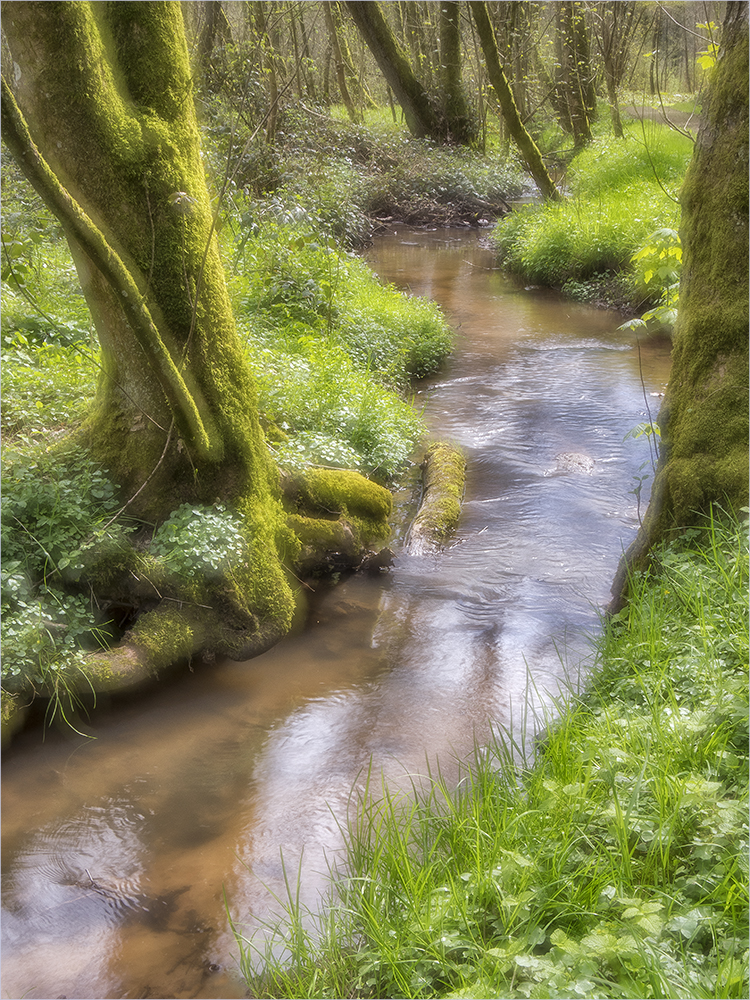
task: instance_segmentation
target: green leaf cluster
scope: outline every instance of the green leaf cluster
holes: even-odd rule
[[[157,529],[149,547],[152,554],[160,558],[167,571],[181,578],[217,577],[222,573],[247,560],[248,550],[241,518],[220,504],[210,507],[182,504]]]

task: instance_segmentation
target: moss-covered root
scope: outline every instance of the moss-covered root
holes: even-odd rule
[[[3,689],[1,693],[1,745],[4,750],[17,731],[22,727],[30,706],[31,698],[14,694]]]
[[[286,482],[283,487],[287,501],[294,508],[287,522],[301,542],[301,550],[294,564],[295,572],[316,575],[349,569],[358,569],[370,560],[378,564],[377,550],[386,544],[391,534],[389,519],[392,511],[392,495],[388,490],[366,479],[356,472],[341,470],[311,469],[302,476]]]
[[[206,647],[209,620],[204,609],[171,602],[165,602],[140,617],[133,628],[119,645],[86,658],[86,677],[78,686],[81,691],[91,690],[112,692],[123,691],[138,687],[148,681],[156,679],[172,666],[189,660]]]
[[[456,528],[460,517],[461,503],[464,490],[466,462],[461,452],[453,446],[439,442],[430,447],[423,464],[423,498],[419,511],[411,526],[405,548],[412,555],[423,555],[437,550],[441,547]]]
[[[87,662],[87,676],[82,689],[89,685],[96,691],[111,691],[125,690],[157,678],[172,667],[208,652],[238,660],[245,660],[261,654],[280,640],[287,630],[283,623],[263,624],[249,614],[241,621],[236,607],[227,604],[223,610],[179,602],[164,602],[155,609],[141,616],[120,645],[89,658]]]

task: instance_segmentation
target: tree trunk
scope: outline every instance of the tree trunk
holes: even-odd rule
[[[560,100],[567,105],[567,113],[572,129],[575,147],[580,148],[592,139],[590,124],[595,102],[583,8],[578,0],[559,0],[557,7],[557,56],[559,65],[557,87]]]
[[[557,200],[560,196],[545,166],[540,152],[521,120],[505,74],[499,60],[494,32],[483,0],[470,0],[469,5],[473,16],[484,55],[489,79],[496,93],[509,132],[523,156],[543,198]]]
[[[331,41],[340,96],[346,108],[350,121],[357,123],[362,121],[362,116],[357,110],[353,102],[347,85],[345,64],[342,53],[340,39],[332,10],[333,4],[328,0],[323,5],[326,23]]]
[[[658,421],[662,431],[662,448],[651,500],[640,532],[622,560],[613,589],[617,608],[626,593],[628,572],[643,565],[650,548],[674,531],[694,523],[716,503],[739,509],[748,504],[748,111],[748,14],[745,2],[728,2],[723,30],[721,55],[713,71],[701,127],[681,195],[682,211],[681,233],[684,256],[671,376]]]
[[[403,109],[408,127],[415,137],[429,137],[439,142],[445,141],[445,127],[433,110],[424,89],[415,76],[406,56],[397,42],[377,2],[365,2],[361,0],[347,0],[346,6],[374,57],[383,75]]]
[[[269,145],[273,144],[276,135],[278,120],[279,87],[276,51],[268,31],[265,7],[265,0],[254,0],[253,7],[256,30],[263,55],[263,61],[268,77],[268,89],[269,107],[266,125],[266,140]]]
[[[476,124],[472,120],[462,82],[461,67],[460,4],[455,0],[441,0],[439,21],[442,80],[444,99],[444,110],[450,139],[457,143],[467,145],[475,141],[477,137]]]
[[[619,107],[618,89],[624,76],[627,65],[629,52],[634,32],[644,13],[636,10],[636,3],[632,0],[625,2],[618,0],[607,0],[597,4],[592,8],[595,33],[604,68],[605,80],[613,127],[614,134],[620,137],[624,136]]]
[[[211,505],[219,499],[234,506],[244,518],[253,555],[239,588],[227,599],[226,625],[236,637],[215,643],[224,653],[269,645],[287,629],[294,603],[282,570],[276,541],[284,519],[278,498],[278,476],[269,458],[258,419],[254,389],[236,332],[213,228],[211,206],[203,172],[180,5],[173,3],[16,2],[3,5],[3,25],[14,60],[17,98],[43,157],[88,219],[75,227],[72,215],[61,217],[101,344],[103,376],[83,435],[91,450],[132,499],[128,512],[156,525],[183,502]],[[34,175],[32,147],[15,155],[49,205],[49,193]],[[111,281],[118,261],[127,272],[133,286]],[[3,101],[4,140],[9,140],[11,100]],[[104,250],[96,251],[96,233]]]
[[[232,41],[231,28],[220,0],[209,0],[202,4],[204,19],[197,46],[197,64],[209,89],[216,89],[220,81],[211,68],[211,58],[218,39],[222,45]]]

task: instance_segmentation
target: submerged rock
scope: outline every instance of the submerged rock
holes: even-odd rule
[[[580,453],[561,453],[556,456],[556,467],[544,474],[548,476],[569,473],[575,473],[587,475],[592,475],[595,465],[595,461],[590,456]]]

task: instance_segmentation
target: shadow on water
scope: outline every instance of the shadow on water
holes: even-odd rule
[[[223,906],[224,888],[235,916],[248,930],[272,915],[273,894],[285,895],[283,863],[293,878],[301,871],[301,903],[313,908],[327,885],[328,865],[339,857],[353,789],[362,785],[370,760],[393,787],[407,789],[438,760],[444,776],[496,730],[512,727],[519,742],[528,741],[557,696],[585,678],[591,656],[587,636],[594,629],[620,554],[637,529],[632,479],[647,456],[644,442],[623,439],[629,429],[648,417],[633,336],[617,331],[618,316],[561,301],[556,295],[517,288],[499,273],[473,233],[396,231],[371,250],[370,262],[385,279],[440,301],[458,330],[456,354],[444,371],[419,387],[417,398],[436,434],[459,443],[468,457],[467,494],[461,525],[452,544],[441,555],[398,557],[392,574],[377,579],[353,577],[337,588],[314,595],[306,628],[254,661],[199,668],[145,699],[99,712],[87,729],[97,740],[53,732],[41,746],[36,733],[23,735],[5,757],[3,780],[3,997],[243,997],[234,963],[236,951]],[[655,414],[670,362],[666,345],[646,342],[641,351],[646,397]]]

